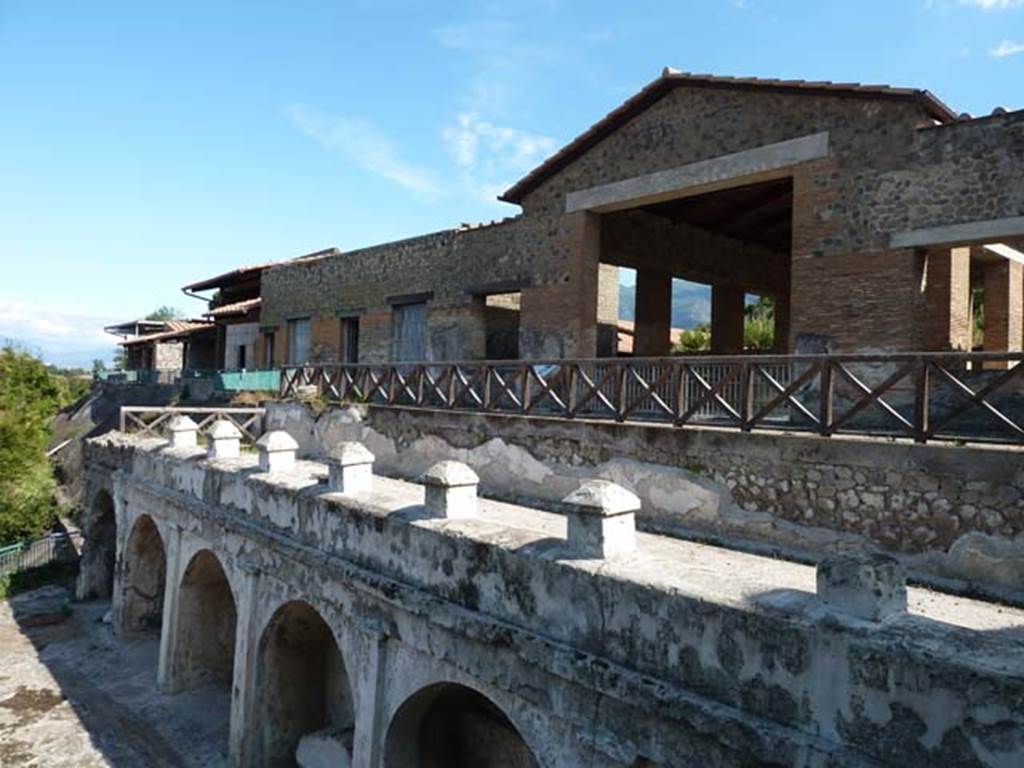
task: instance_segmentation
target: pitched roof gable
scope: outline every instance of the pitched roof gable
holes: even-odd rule
[[[931,117],[941,122],[952,122],[957,116],[949,107],[927,90],[870,84],[732,77],[688,73],[665,67],[660,77],[650,83],[542,163],[502,194],[498,199],[512,203],[520,203],[526,195],[621,126],[679,86],[731,89],[754,89],[788,93],[820,94],[876,99],[893,99],[917,101]]]

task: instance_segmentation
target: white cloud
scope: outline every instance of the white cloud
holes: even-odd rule
[[[402,160],[393,142],[371,121],[362,117],[329,115],[302,105],[292,105],[285,110],[287,117],[301,131],[318,142],[327,149],[369,172],[397,184],[422,199],[430,201],[443,196],[445,190],[430,170]]]
[[[997,58],[1002,58],[1019,54],[1024,53],[1024,43],[1007,40],[1003,40],[998,46],[990,51],[990,56]]]
[[[458,113],[454,122],[443,130],[442,137],[449,152],[460,171],[460,179],[473,195],[491,202],[518,177],[539,163],[554,151],[557,143],[552,138],[516,128],[498,125],[482,117],[478,112],[469,111]]]
[[[0,340],[10,340],[42,355],[49,362],[65,365],[88,366],[92,359],[99,357],[109,361],[113,354],[117,339],[103,332],[102,327],[126,318],[92,314],[55,307],[34,306],[20,300],[0,298]]]
[[[1018,7],[1024,7],[1024,0],[960,0],[961,4],[973,5],[978,7],[985,11],[1010,9]]]

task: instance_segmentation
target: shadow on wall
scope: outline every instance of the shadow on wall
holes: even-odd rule
[[[506,715],[485,696],[465,686],[454,684],[438,684],[419,691],[398,708],[388,730],[385,746],[385,768],[539,768],[539,764],[520,735]]]

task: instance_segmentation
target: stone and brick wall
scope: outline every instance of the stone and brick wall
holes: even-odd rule
[[[519,355],[534,358],[613,354],[618,290],[613,270],[602,262],[652,268],[650,249],[665,253],[659,262],[677,262],[680,276],[737,284],[749,291],[789,296],[788,348],[826,348],[838,351],[936,349],[959,345],[963,313],[946,299],[962,287],[956,270],[945,275],[950,285],[937,285],[942,269],[926,270],[926,254],[889,247],[892,234],[929,225],[1024,215],[1022,184],[1024,112],[938,127],[917,100],[680,86],[628,121],[523,197],[521,216],[495,225],[453,230],[270,268],[263,275],[263,325],[278,328],[278,345],[285,351],[284,319],[304,313],[314,319],[317,359],[330,361],[337,353],[337,314],[362,311],[361,358],[382,362],[390,356],[390,296],[428,293],[432,333],[427,344],[428,359],[483,357],[486,350],[482,295],[522,289]],[[790,254],[770,254],[748,244],[727,243],[712,233],[649,226],[637,232],[638,214],[565,213],[568,193],[814,134],[827,134],[828,156],[765,174],[772,178],[793,178],[792,241]],[[756,174],[735,184],[765,180]]]

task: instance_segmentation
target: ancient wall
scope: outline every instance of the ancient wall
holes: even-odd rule
[[[912,150],[892,169],[880,174],[853,173],[848,183],[854,194],[847,194],[842,214],[850,220],[868,222],[881,234],[932,227],[1024,216],[1024,115],[1024,109],[1014,112],[923,129],[915,132]]]
[[[329,362],[336,353],[337,316],[354,313],[360,315],[360,354],[365,361],[389,360],[391,336],[391,304],[396,300],[422,293],[436,326],[446,326],[443,316],[462,314],[474,322],[483,317],[482,297],[487,294],[524,290],[524,301],[531,288],[566,279],[563,267],[550,259],[553,246],[543,224],[519,218],[488,226],[443,231],[411,239],[269,269],[263,276],[261,325],[266,328],[277,325],[279,352],[286,352],[285,323],[288,318],[306,316],[314,318],[314,343],[320,343],[319,358]],[[428,338],[428,354],[434,359],[483,356],[483,345],[477,337],[455,345],[443,334]],[[615,300],[615,307],[604,314],[617,315],[617,282],[613,296],[604,303]],[[467,326],[470,336],[478,332]]]
[[[779,547],[811,560],[826,552],[873,545],[898,554],[924,579],[948,579],[1024,600],[1024,476],[1019,449],[907,444],[879,440],[691,428],[493,415],[458,414],[383,407],[331,409],[315,420],[305,406],[295,403],[268,404],[267,428],[282,428],[297,436],[308,455],[319,455],[341,440],[362,439],[377,454],[379,470],[402,477],[415,477],[441,456],[454,455],[473,466],[482,479],[484,492],[503,498],[550,504],[577,486],[583,478],[597,475],[623,484],[638,493],[645,504],[639,518],[642,527],[672,534],[714,538],[759,549]]]
[[[152,368],[155,370],[170,370],[174,371],[181,370],[184,364],[184,345],[179,341],[173,341],[169,342],[157,342],[153,344],[153,363]]]
[[[811,567],[644,534],[615,557],[580,556],[565,516],[481,499],[465,518],[440,518],[425,506],[422,486],[376,477],[367,488],[339,494],[322,482],[328,467],[309,461],[264,473],[253,456],[207,461],[204,450],[111,434],[89,443],[89,467],[111,474],[117,511],[120,574],[132,550],[126,543],[141,516],[150,516],[167,548],[168,584],[163,611],[160,676],[167,690],[219,659],[204,659],[205,640],[182,622],[203,599],[202,585],[215,586],[237,611],[232,637],[232,764],[266,764],[269,750],[296,744],[302,726],[289,711],[273,717],[274,701],[290,701],[314,657],[275,658],[277,618],[290,609],[328,627],[345,672],[335,719],[355,766],[418,765],[396,746],[410,703],[423,709],[440,688],[481,693],[498,714],[490,721],[543,768],[697,764],[723,766],[1016,765],[1024,752],[1024,718],[1017,703],[1024,694],[1024,677],[1006,609],[911,589],[906,613],[896,570],[876,559],[864,560],[855,573],[835,563],[816,573]],[[189,580],[199,563],[217,578]]]
[[[224,325],[224,368],[228,370],[235,370],[241,368],[239,357],[239,346],[245,346],[245,367],[251,369],[257,369],[256,351],[259,335],[259,323],[232,323]]]

